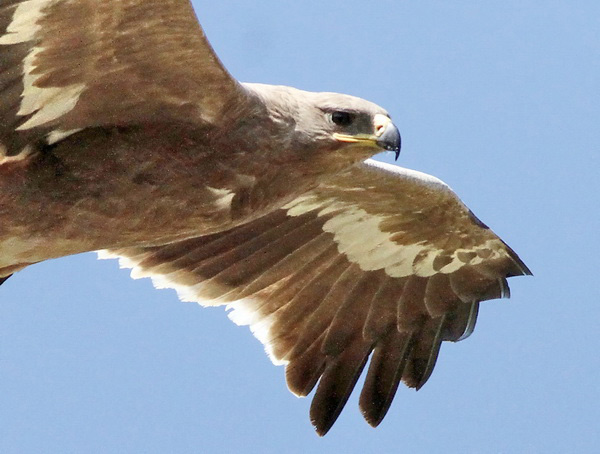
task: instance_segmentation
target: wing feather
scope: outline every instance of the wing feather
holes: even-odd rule
[[[402,333],[394,329],[390,329],[381,338],[373,352],[365,382],[360,396],[359,405],[364,417],[371,426],[376,427],[384,418],[391,404],[401,380],[408,359],[413,346],[413,333]]]
[[[390,329],[394,326],[394,332],[397,324],[398,312],[395,302],[399,301],[401,295],[404,287],[404,280],[387,278],[383,284],[379,289],[373,300],[363,328],[363,337],[374,341],[385,336]]]
[[[401,294],[397,304],[397,327],[400,332],[404,331],[409,332],[420,327],[424,320],[429,316],[424,301],[425,291],[428,279],[414,275],[407,278]]]
[[[342,411],[366,363],[372,347],[371,343],[356,335],[349,346],[338,355],[327,359],[326,366],[321,377],[310,408],[310,418],[318,434],[322,436],[326,434]]]
[[[435,318],[430,318],[425,320],[422,327],[418,331],[418,335],[415,344],[403,373],[402,379],[407,386],[414,388],[419,389],[424,385],[431,375],[437,359],[442,340],[442,336],[446,315]]]
[[[307,396],[311,392],[323,373],[326,365],[326,357],[322,354],[320,346],[326,333],[321,333],[308,348],[302,354],[291,359],[286,368],[286,382],[291,392],[298,396],[303,397]]]
[[[445,324],[444,336],[443,340],[455,342],[466,339],[474,330],[479,308],[479,301],[475,301],[470,303],[462,303],[457,306],[454,311],[450,312],[447,316]]]
[[[340,301],[339,307],[327,331],[327,335],[323,345],[323,352],[328,355],[335,356],[340,354],[348,345],[354,336],[360,335],[361,338],[366,339],[363,335],[364,324],[373,299],[380,287],[383,279],[385,279],[385,273],[381,272],[371,274],[363,274],[359,276],[357,281],[351,284],[352,288],[346,290],[343,301]]]

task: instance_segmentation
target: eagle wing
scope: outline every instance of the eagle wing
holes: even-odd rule
[[[8,157],[29,151],[25,148],[42,140],[50,144],[82,128],[97,126],[137,124],[143,122],[211,123],[221,119],[228,104],[247,96],[238,83],[227,72],[216,56],[201,29],[189,0],[9,0],[0,2],[0,89],[2,102],[0,106],[0,139],[2,155]]]
[[[370,424],[376,426],[386,414],[400,381],[418,389],[427,381],[435,365],[441,342],[463,340],[473,331],[480,301],[510,296],[506,277],[531,273],[511,249],[472,214],[449,187],[431,176],[370,160],[328,180],[269,215],[229,231],[157,247],[103,251],[102,257],[120,257],[123,266],[133,268],[132,277],[151,277],[158,288],[175,288],[182,300],[199,302],[205,305],[228,305],[233,322],[249,326],[275,363],[286,364],[286,379],[291,392],[306,397],[319,382],[311,407],[311,418],[319,434],[326,433],[339,415],[371,353],[370,365],[360,399],[361,412]]]

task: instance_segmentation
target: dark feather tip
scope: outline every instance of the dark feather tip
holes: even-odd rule
[[[0,277],[0,285],[2,285],[6,280],[12,276],[13,275],[7,275],[9,276]]]

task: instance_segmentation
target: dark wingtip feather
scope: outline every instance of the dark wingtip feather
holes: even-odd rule
[[[506,248],[510,257],[517,269],[518,270],[511,270],[506,277],[521,276],[519,275],[528,276],[533,276],[532,272],[529,268],[521,259],[513,249],[509,246],[504,241],[500,239]]]
[[[325,358],[320,351],[320,347],[322,343],[323,335],[317,339],[309,349],[301,355],[291,360],[287,366],[285,372],[287,385],[291,392],[298,396],[305,397],[311,392],[325,368]]]
[[[377,427],[385,417],[393,400],[400,382],[412,344],[412,335],[404,333],[400,333],[394,329],[385,338],[374,350],[364,386],[359,399],[359,407],[366,421],[373,427]]]
[[[330,357],[311,404],[310,411],[310,419],[318,435],[323,436],[328,432],[335,422],[343,409],[365,365],[372,347],[370,343],[366,343],[361,339],[357,339],[346,350],[336,357]]]
[[[6,280],[12,276],[12,274],[7,276],[1,277],[0,278],[0,285],[2,285]]]
[[[402,378],[406,385],[420,390],[430,377],[435,366],[439,353],[442,340],[442,329],[444,325],[446,317],[443,316],[436,319],[431,319],[426,322],[421,331],[417,336],[416,343],[414,347]]]
[[[328,380],[331,377],[326,377],[328,371],[326,371],[322,378],[310,408],[310,419],[318,435],[323,436],[329,431],[339,416],[347,401],[366,362],[367,358],[365,359],[352,377],[335,377],[340,380],[338,384]],[[325,385],[321,388],[324,379],[326,381]],[[341,385],[340,389],[334,389]]]
[[[424,368],[421,372],[421,375],[416,386],[415,387],[417,391],[423,387],[430,377],[434,369],[439,353],[441,345],[441,341],[434,344],[431,350],[429,358]]]
[[[462,334],[457,338],[456,342],[462,341],[470,336],[474,331],[476,325],[479,309],[479,302],[477,301],[472,303],[471,303],[468,317],[465,328]]]
[[[530,269],[518,256],[515,252],[511,250],[513,254],[513,256],[511,256],[515,261],[521,270],[523,275],[529,276],[533,276],[533,272]]]

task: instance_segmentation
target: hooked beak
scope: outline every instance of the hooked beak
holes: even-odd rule
[[[376,114],[374,120],[375,134],[371,135],[348,135],[336,133],[333,135],[338,141],[352,143],[358,143],[377,147],[387,151],[395,152],[395,161],[399,157],[401,146],[401,137],[398,128],[394,125],[389,117],[381,114]]]
[[[395,152],[395,160],[397,160],[399,156],[401,147],[401,137],[398,129],[391,121],[388,117],[383,117],[388,120],[386,124],[381,127],[382,131],[377,141],[378,146],[379,146],[385,150]]]

